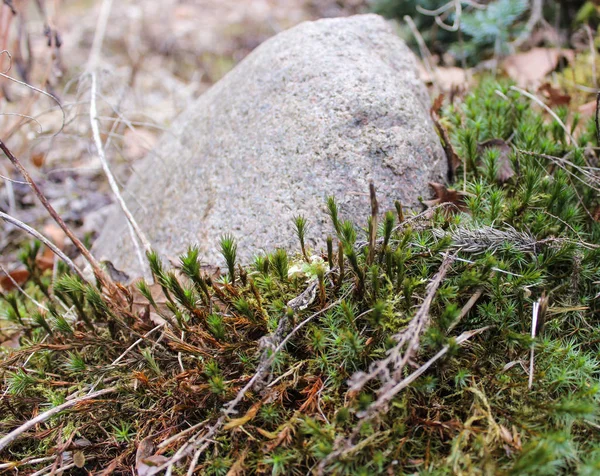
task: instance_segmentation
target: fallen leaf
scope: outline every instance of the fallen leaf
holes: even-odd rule
[[[136,471],[138,476],[146,476],[150,474],[155,467],[160,465],[168,459],[164,456],[160,455],[152,455],[154,449],[154,445],[151,437],[147,437],[139,443],[136,453]]]
[[[244,465],[244,461],[248,453],[248,449],[245,449],[240,456],[234,463],[228,471],[226,476],[242,476],[246,473],[246,469]]]
[[[479,144],[477,145],[478,155],[481,155],[485,150],[494,148],[499,150],[498,165],[498,171],[496,177],[499,183],[504,183],[515,175],[510,158],[512,150],[511,146],[501,139],[492,139]]]
[[[124,147],[124,155],[130,160],[137,160],[143,158],[149,150],[153,149],[157,141],[157,135],[148,130],[140,128],[136,128],[135,130],[127,129],[124,133],[123,137]]]
[[[433,70],[434,80],[435,78],[435,84],[439,86],[442,91],[447,92],[460,88],[467,88],[470,83],[470,70],[466,70],[458,67],[435,67]]]
[[[66,238],[66,234],[64,232],[58,225],[53,224],[49,224],[44,227],[44,234],[58,249],[63,250]],[[53,268],[55,257],[53,252],[49,247],[45,247],[41,255],[37,257],[36,262],[37,266],[43,271]]]
[[[83,468],[85,465],[86,459],[84,453],[81,451],[75,451],[73,455],[73,461],[76,467],[79,468]]]
[[[596,111],[596,100],[593,100],[578,107],[578,111],[583,117],[588,118],[594,116],[594,115]]]
[[[45,158],[45,153],[39,152],[32,154],[31,159],[32,164],[37,168],[41,168],[44,164]]]
[[[15,283],[16,283],[20,286],[24,285],[31,274],[25,269],[18,269],[13,271],[10,271],[8,275],[3,273],[0,277],[0,288],[4,291],[10,291],[16,288]]]
[[[444,203],[450,203],[455,205],[459,210],[464,211],[468,210],[463,200],[470,194],[450,189],[449,189],[444,185],[439,183],[431,182],[428,185],[433,189],[436,196],[434,199],[422,202],[428,207],[432,207]]]
[[[547,104],[551,107],[565,105],[569,105],[571,100],[571,96],[567,94],[563,94],[559,89],[553,87],[550,83],[546,82],[538,88],[538,92],[542,94],[546,99]]]
[[[574,61],[574,51],[555,48],[534,48],[524,53],[520,53],[509,56],[503,63],[503,67],[510,78],[516,81],[519,86],[523,88],[530,87],[535,87],[539,85],[546,75],[555,70],[563,58],[570,62]]]
[[[0,342],[0,347],[18,349],[20,348],[20,338],[23,334],[22,330],[17,332],[12,334],[8,336],[6,336],[6,339]],[[0,337],[5,337],[1,335],[0,335]]]
[[[231,420],[222,427],[227,430],[235,428],[243,425],[247,423],[253,419],[256,415],[259,409],[262,405],[262,402],[258,402],[249,409],[244,416],[236,419]]]

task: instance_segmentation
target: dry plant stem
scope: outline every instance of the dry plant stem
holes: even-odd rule
[[[600,145],[600,122],[599,118],[600,110],[600,92],[599,92],[596,97],[596,102],[595,119],[596,133],[597,145]]]
[[[254,375],[246,385],[241,389],[233,400],[226,404],[224,406],[222,410],[224,414],[229,415],[235,413],[235,408],[244,397],[246,392],[250,390],[256,381],[268,370],[275,359],[279,351],[281,351],[293,336],[302,328],[316,317],[336,306],[353,290],[351,289],[341,298],[324,308],[309,316],[298,324],[280,343],[272,352],[271,356],[263,363],[259,367]]]
[[[325,458],[320,462],[317,471],[318,475],[326,474],[326,468],[327,464],[340,457],[348,454],[354,452],[360,443],[355,444],[352,442],[359,434],[363,423],[370,420],[377,414],[381,407],[379,405],[385,406],[401,391],[415,381],[433,365],[438,360],[446,354],[450,350],[450,345],[446,345],[430,359],[407,377],[388,390],[373,403],[365,413],[367,413],[356,425],[350,437],[342,442],[343,447],[333,451]],[[492,326],[487,326],[482,328],[462,333],[455,341],[457,345],[461,345],[473,337],[489,329]],[[373,408],[372,412],[368,411]]]
[[[140,338],[137,340],[122,353],[118,358],[113,361],[110,365],[115,365],[121,361],[128,353],[145,339],[151,335],[151,334],[165,326],[166,322],[157,326],[149,331]]]
[[[119,188],[112,173],[109,168],[100,135],[99,124],[96,102],[97,90],[97,76],[95,72],[91,72],[91,77],[90,118],[94,140],[103,169],[108,179],[110,187],[126,217],[128,221],[134,229],[144,248],[147,252],[151,251],[151,246],[147,238],[135,220],[128,208],[119,190]]]
[[[114,393],[117,389],[116,387],[110,387],[66,402],[45,412],[40,414],[6,435],[0,440],[0,451],[1,451],[30,429],[54,416],[55,415],[84,401],[90,400],[110,393]]]
[[[591,57],[592,76],[593,80],[593,84],[596,89],[598,86],[596,66],[596,48],[594,44],[594,34],[591,29],[589,25],[586,24],[584,27],[588,36],[588,39]]]
[[[253,386],[270,368],[277,355],[297,332],[316,317],[320,315],[339,304],[352,292],[353,288],[350,288],[343,296],[328,306],[309,316],[301,322],[293,329],[289,333],[272,352],[271,356],[266,361],[261,363],[253,376],[249,381],[238,393],[235,398],[223,406],[222,410],[223,414],[219,418],[214,425],[209,428],[205,435],[196,441],[194,436],[176,452],[176,454],[166,462],[153,470],[149,474],[156,474],[166,468],[171,467],[177,462],[195,450],[194,458],[200,457],[202,453],[210,443],[210,438],[219,431],[225,422],[227,416],[236,413],[236,406],[244,399],[245,395]]]
[[[85,282],[87,282],[81,270],[57,247],[50,240],[34,229],[17,219],[0,211],[0,218],[16,226],[25,231],[40,241],[68,265],[71,270],[75,273]]]
[[[383,380],[384,384],[380,390],[382,394],[399,379],[405,366],[418,351],[420,337],[425,330],[429,322],[429,310],[438,289],[455,258],[455,255],[446,255],[436,275],[427,286],[427,293],[417,312],[404,331],[393,336],[397,344],[387,351],[387,357],[372,363],[367,372],[357,372],[350,378],[349,386],[352,391],[359,391],[369,382],[376,379]],[[370,406],[377,405],[378,400]]]
[[[47,457],[27,459],[20,461],[6,463],[0,464],[0,470],[5,469],[12,469],[27,465],[33,465],[41,463],[55,460],[58,456],[51,456]]]
[[[531,14],[529,19],[527,22],[523,31],[520,35],[512,44],[513,47],[516,48],[520,47],[530,36],[534,29],[537,24],[543,21],[543,0],[533,0],[531,7]]]
[[[367,260],[367,264],[370,265],[372,264],[375,256],[375,247],[377,235],[378,227],[378,217],[379,207],[376,196],[376,192],[374,184],[371,182],[369,185],[370,194],[371,214],[371,220],[369,242],[369,251]]]
[[[467,302],[463,307],[459,315],[455,321],[448,327],[447,334],[451,332],[461,321],[469,312],[476,303],[483,293],[483,288],[479,288],[470,298]]]
[[[532,318],[531,335],[532,340],[536,338],[538,319],[541,299],[533,304]],[[534,371],[534,355],[535,349],[533,341],[531,345],[530,356],[529,378],[528,381],[528,388],[531,389],[533,385]]]
[[[19,171],[51,216],[65,233],[91,266],[97,278],[108,288],[114,292],[117,290],[109,276],[103,271],[100,265],[83,244],[74,234],[71,230],[65,223],[52,206],[37,185],[33,180],[28,172],[2,141],[0,139],[0,148]],[[78,274],[81,276],[80,271]]]
[[[538,98],[534,95],[520,88],[515,86],[511,86],[510,89],[516,91],[530,99],[536,103],[540,106],[554,118],[565,132],[571,143],[571,144],[577,148],[579,147],[576,140],[568,130],[566,126],[562,121],[556,114],[556,113],[545,104]]]
[[[442,90],[437,82],[431,62],[431,54],[429,50],[426,45],[424,40],[412,18],[410,16],[406,15],[404,19],[411,31],[417,42],[422,59],[426,70],[429,75],[434,86],[437,91]]]
[[[59,134],[63,129],[66,123],[66,114],[60,102],[56,97],[49,93],[45,91],[35,87],[25,82],[16,79],[4,73],[0,72],[0,77],[4,78],[21,85],[48,97],[56,102],[61,111],[62,115],[62,121],[60,129],[53,135]],[[15,131],[11,131],[11,133]]]
[[[88,65],[88,69],[91,76],[90,109],[90,120],[94,140],[102,166],[112,191],[116,198],[130,225],[141,242],[146,252],[151,251],[151,246],[149,241],[137,223],[127,206],[121,194],[115,179],[109,167],[100,135],[100,128],[96,102],[97,94],[97,75],[96,71],[101,53],[102,45],[112,5],[112,0],[104,0],[98,21]],[[139,249],[139,246],[134,235],[132,237],[142,269],[146,269],[146,264]]]
[[[14,287],[37,306],[42,309],[48,311],[48,308],[41,303],[36,300],[23,289],[15,280],[9,272],[5,269],[3,265],[0,264],[0,269],[12,283]]]

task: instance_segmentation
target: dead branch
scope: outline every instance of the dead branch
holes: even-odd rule
[[[67,409],[77,405],[84,401],[91,400],[110,393],[114,393],[117,389],[116,387],[110,387],[71,400],[49,410],[28,421],[3,437],[0,441],[0,452],[2,450],[30,429],[54,416]]]

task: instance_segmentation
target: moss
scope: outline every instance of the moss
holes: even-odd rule
[[[4,460],[51,456],[70,436],[92,443],[82,448],[86,470],[95,471],[114,465],[124,471],[136,464],[136,448],[144,441],[152,441],[159,455],[169,459],[191,438],[209,437],[196,463],[200,474],[254,473],[305,474],[320,468],[328,474],[454,474],[592,474],[597,467],[600,442],[597,431],[599,375],[598,289],[600,254],[600,226],[593,218],[599,205],[589,161],[598,161],[572,145],[563,130],[507,85],[486,80],[463,101],[444,107],[442,120],[466,169],[460,164],[454,189],[465,191],[464,207],[440,204],[415,217],[383,211],[374,250],[370,251],[367,222],[355,224],[341,217],[332,197],[327,204],[336,234],[323,256],[307,248],[301,237],[310,217],[295,219],[300,243],[295,256],[278,249],[246,269],[236,268],[234,236],[226,235],[220,243],[228,264],[227,277],[205,276],[196,247],[181,258],[181,268],[167,271],[154,253],[148,256],[157,283],[129,287],[121,299],[87,287],[63,269],[50,285],[50,276],[32,272],[42,287],[35,295],[50,309],[41,313],[26,299],[5,298],[10,321],[1,325],[23,330],[20,350],[2,349],[0,369],[6,392],[0,400],[0,433],[6,433],[75,392],[117,385],[118,394],[65,411],[22,435],[1,453]],[[443,355],[382,406],[381,395],[442,351]],[[597,146],[593,126],[581,123],[575,131],[581,146]],[[377,362],[387,362],[388,373],[355,386]],[[482,150],[481,143],[494,139],[509,146],[510,152]],[[240,397],[232,414],[223,411],[257,373],[259,377]],[[404,366],[388,359],[397,348],[410,357]],[[500,183],[497,172],[499,166],[511,167],[515,174]],[[33,268],[37,250],[29,248],[22,256]],[[407,334],[417,338],[406,348],[397,343]],[[537,332],[531,336],[533,310],[538,310]],[[184,473],[195,451],[179,462]],[[415,334],[411,329],[420,318],[425,325]],[[168,439],[194,425],[199,426],[175,439]],[[531,354],[534,358],[532,382],[528,376]]]

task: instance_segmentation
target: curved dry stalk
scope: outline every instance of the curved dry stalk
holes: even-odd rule
[[[0,148],[25,179],[43,205],[52,217],[69,238],[75,246],[88,262],[92,268],[98,280],[108,288],[112,292],[118,291],[111,279],[103,270],[97,261],[79,239],[74,234],[64,221],[58,214],[54,208],[49,202],[36,183],[34,182],[29,173],[17,158],[15,157],[1,139],[0,142]]]
[[[15,288],[31,301],[37,306],[42,309],[48,311],[47,307],[35,299],[23,289],[8,271],[4,267],[1,263],[0,265],[0,269],[12,283]]]
[[[566,126],[556,113],[543,102],[539,98],[523,89],[513,85],[509,88],[525,96],[533,101],[540,106],[554,118],[565,132],[571,143],[571,144],[577,148],[579,147],[576,140],[568,130]]]
[[[47,238],[36,230],[17,219],[5,213],[0,211],[0,218],[12,224],[25,231],[40,241],[68,265],[70,269],[80,277],[83,281],[87,283],[83,273],[62,251]]]
[[[333,451],[319,463],[316,474],[321,475],[325,474],[327,465],[334,460],[354,452],[361,444],[361,442],[354,444],[352,440],[358,436],[362,428],[362,424],[368,421],[381,412],[396,395],[415,381],[450,350],[450,345],[445,345],[431,358],[408,376],[398,382],[384,393],[364,411],[362,416],[359,415],[360,419],[355,426],[355,428],[348,439],[337,441],[335,445],[339,448]],[[460,346],[473,337],[487,330],[493,326],[485,326],[485,327],[465,332],[456,338],[455,343]]]
[[[93,399],[116,391],[118,387],[112,387],[100,390],[87,395],[82,396],[66,402],[43,413],[28,421],[3,437],[0,441],[0,451],[1,451],[30,429],[54,416],[62,411],[72,407],[84,401]]]
[[[118,186],[108,164],[100,135],[99,122],[96,103],[97,91],[97,77],[95,72],[91,73],[90,112],[90,119],[92,130],[94,140],[102,166],[112,191],[116,198],[129,223],[134,230],[137,236],[141,242],[146,252],[151,251],[151,246],[149,241],[137,223],[127,206],[121,194]]]

